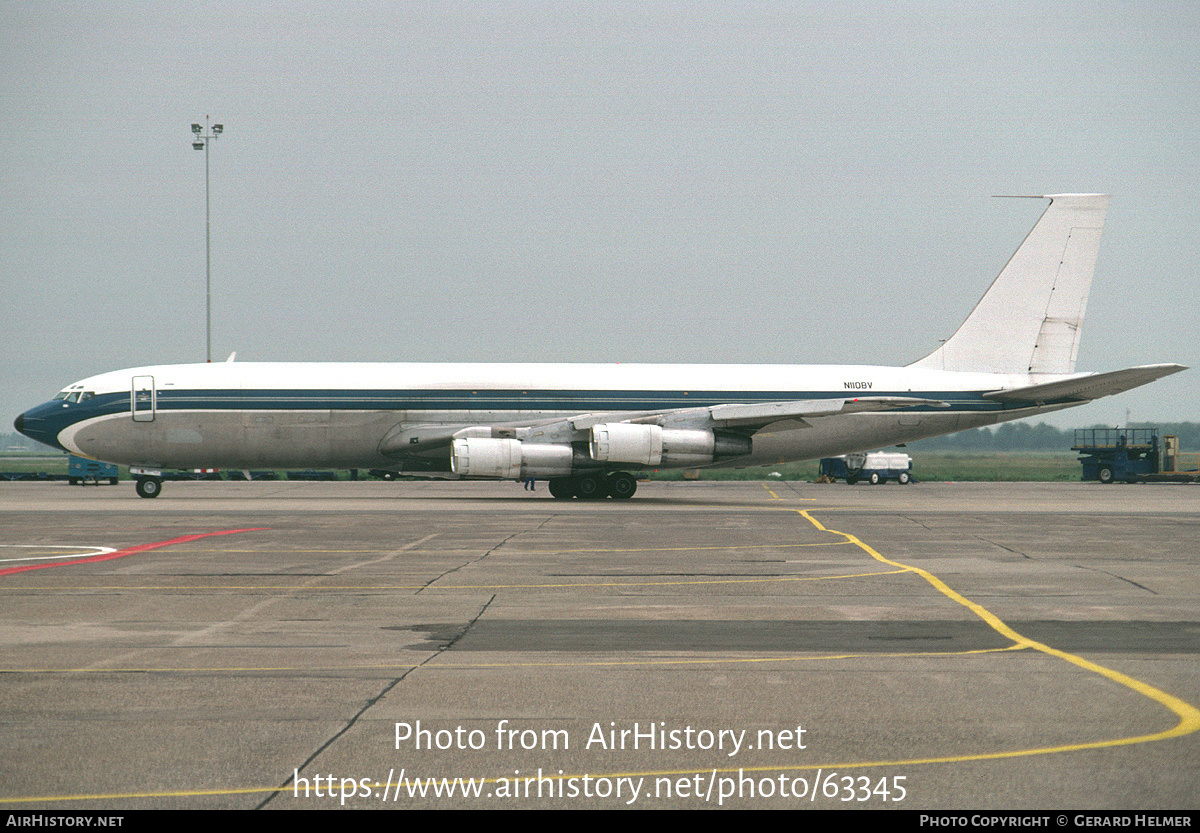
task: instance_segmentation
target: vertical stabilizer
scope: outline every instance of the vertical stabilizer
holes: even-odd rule
[[[1061,194],[1044,197],[1051,201],[1043,215],[960,328],[940,348],[910,366],[957,371],[1046,374],[1074,373],[1081,329],[1109,198],[1098,194]]]

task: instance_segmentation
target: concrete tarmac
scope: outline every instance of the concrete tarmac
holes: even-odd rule
[[[130,485],[0,484],[0,714],[0,800],[8,810],[179,808],[641,808],[758,807],[1195,811],[1200,805],[1200,547],[1200,490],[1193,486],[1014,484],[819,485],[779,483],[643,483],[632,501],[560,501],[511,483],[167,483],[157,500],[138,499]]]

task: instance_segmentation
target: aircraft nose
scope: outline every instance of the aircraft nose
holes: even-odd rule
[[[26,411],[17,416],[13,423],[14,428],[21,434],[35,440],[41,441],[37,430],[42,421],[31,415],[29,411]]]
[[[58,449],[67,450],[57,441],[57,434],[60,427],[56,428],[51,420],[46,418],[56,413],[44,405],[25,412],[16,417],[13,424],[15,429],[21,434],[34,440]]]

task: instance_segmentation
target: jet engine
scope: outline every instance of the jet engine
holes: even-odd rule
[[[470,436],[453,440],[451,463],[451,470],[462,477],[513,479],[561,477],[571,475],[573,468],[573,448],[566,444],[538,444],[524,443],[515,439],[500,439]]]
[[[750,453],[751,443],[747,437],[699,429],[665,429],[656,425],[624,423],[603,423],[592,426],[589,450],[592,458],[598,462],[631,464],[651,466],[662,465],[696,465],[710,463],[721,457],[743,456]]]

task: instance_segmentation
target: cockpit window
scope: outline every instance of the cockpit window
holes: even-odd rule
[[[95,393],[90,391],[86,391],[81,393],[79,401],[81,402],[85,402],[89,400],[95,396]]]
[[[79,402],[80,392],[76,391],[71,393],[66,399],[70,402],[75,403]]]
[[[67,398],[70,392],[67,391],[62,391],[53,397],[53,400],[63,400]]]

